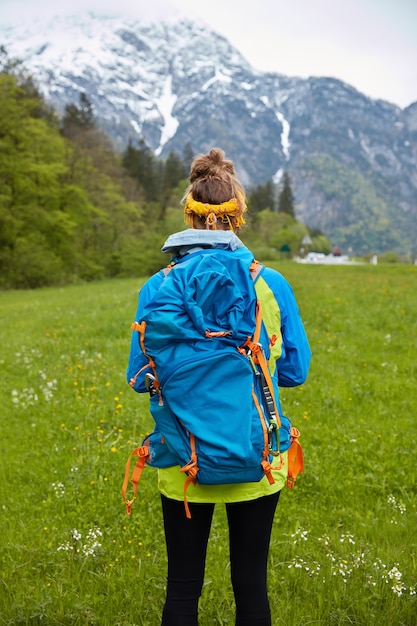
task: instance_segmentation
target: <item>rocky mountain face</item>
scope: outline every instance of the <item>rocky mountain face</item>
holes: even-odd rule
[[[47,25],[0,27],[0,42],[11,56],[19,58],[36,79],[43,95],[61,113],[68,103],[77,103],[83,91],[92,102],[98,123],[112,138],[117,148],[123,149],[128,142],[143,138],[156,155],[164,157],[172,151],[182,154],[187,143],[196,154],[218,145],[234,160],[240,177],[247,188],[272,179],[278,184],[285,170],[291,175],[297,217],[309,226],[320,229],[346,253],[382,252],[391,248],[401,253],[416,253],[417,246],[417,102],[403,110],[393,104],[368,98],[343,82],[330,78],[303,79],[256,71],[227,40],[200,23],[179,20],[149,24],[91,14],[87,17],[55,18]]]

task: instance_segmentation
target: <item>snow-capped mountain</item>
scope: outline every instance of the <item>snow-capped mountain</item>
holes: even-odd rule
[[[180,154],[188,143],[196,154],[218,144],[235,161],[240,177],[248,187],[273,178],[278,183],[285,169],[292,175],[298,217],[311,226],[321,228],[340,244],[362,251],[391,247],[405,251],[415,249],[417,213],[417,103],[404,110],[390,103],[369,99],[347,84],[332,78],[303,79],[255,71],[228,41],[202,23],[177,18],[153,23],[90,14],[82,17],[53,18],[49,23],[0,27],[0,42],[11,56],[19,58],[36,79],[43,94],[61,113],[68,103],[78,103],[80,94],[85,92],[92,103],[99,124],[121,149],[131,140],[143,138],[158,156],[164,156],[174,149]]]

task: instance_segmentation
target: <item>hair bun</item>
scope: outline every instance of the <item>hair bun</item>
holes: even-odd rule
[[[221,165],[223,161],[225,156],[224,151],[219,148],[215,148],[211,149],[207,156],[212,161],[213,165]]]
[[[219,148],[212,148],[209,153],[198,156],[193,161],[190,174],[190,182],[192,183],[197,180],[213,177],[222,177],[225,172],[234,176],[235,172],[233,162],[225,158],[225,154],[223,150]]]

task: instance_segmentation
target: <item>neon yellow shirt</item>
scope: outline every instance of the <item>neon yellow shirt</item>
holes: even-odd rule
[[[194,503],[227,503],[248,501],[280,491],[285,485],[287,477],[287,452],[283,452],[282,457],[283,465],[281,469],[272,471],[275,482],[271,486],[265,476],[258,482],[245,483],[221,485],[210,485],[192,484],[188,487],[186,495],[188,501]],[[158,486],[161,493],[167,497],[176,500],[184,500],[184,484],[187,477],[179,471],[179,466],[175,466],[168,468],[158,470]],[[274,459],[271,466],[275,467],[281,463],[281,457],[274,457]]]

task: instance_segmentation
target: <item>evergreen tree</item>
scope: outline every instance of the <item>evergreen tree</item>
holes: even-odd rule
[[[191,146],[190,142],[187,142],[183,150],[182,161],[187,177],[190,170],[192,162],[194,158],[194,153]]]
[[[260,184],[248,194],[248,202],[250,213],[254,216],[265,209],[269,209],[274,212],[275,206],[275,189],[272,180],[271,180],[266,183]]]
[[[62,122],[62,131],[65,136],[71,137],[81,130],[86,130],[95,128],[96,127],[92,104],[85,93],[81,93],[79,99],[79,105],[69,104],[66,106]]]
[[[162,206],[162,211],[160,215],[160,219],[165,218],[165,210],[169,203],[174,189],[177,187],[180,182],[186,179],[187,175],[182,161],[178,155],[174,152],[171,152],[163,164],[163,186],[162,195],[160,199]]]
[[[283,188],[280,193],[278,203],[278,211],[289,215],[295,219],[294,205],[294,201],[293,194],[291,186],[291,181],[290,177],[288,173],[284,173],[284,181]]]
[[[171,152],[165,161],[164,168],[164,191],[169,190],[170,193],[178,184],[182,180],[186,179],[187,175],[183,162],[180,158],[175,152]]]
[[[19,64],[18,60],[13,60],[9,58],[7,51],[4,45],[0,45],[0,72],[4,74],[13,73],[15,72],[16,68]]]
[[[123,156],[122,162],[127,171],[140,185],[143,190],[146,202],[158,201],[161,185],[160,173],[158,165],[156,160],[150,149],[141,137],[137,148],[133,146],[130,141]]]

